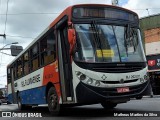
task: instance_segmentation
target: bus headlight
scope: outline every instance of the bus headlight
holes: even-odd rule
[[[77,71],[75,72],[78,79],[84,83],[86,83],[86,84],[94,86],[99,87],[101,86],[101,82],[92,78],[91,78],[87,76],[81,72],[79,71]]]
[[[79,80],[85,80],[86,79],[86,75],[82,74],[81,74],[79,78],[81,79]]]
[[[78,71],[76,71],[76,74],[80,81],[81,79],[82,81],[86,79],[87,78],[86,75]]]
[[[87,84],[92,84],[93,82],[93,81],[90,77],[87,82]]]

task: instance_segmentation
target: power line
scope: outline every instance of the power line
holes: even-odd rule
[[[52,12],[46,12],[46,13],[44,12],[44,13],[8,13],[6,14],[6,13],[0,13],[0,15],[5,15],[6,17],[7,18],[7,16],[16,16],[16,15],[53,15],[53,14],[60,14],[60,13],[52,13]],[[129,10],[149,10],[149,9],[160,9],[160,8],[146,8],[146,9],[135,9],[134,8]],[[7,7],[7,12],[8,12],[8,7]],[[6,22],[7,22],[7,19],[6,19]],[[9,0],[8,0],[9,1]],[[7,6],[8,6],[8,5]],[[127,9],[128,9],[128,8]]]
[[[10,56],[14,57],[12,55],[7,53],[1,52],[0,53]]]
[[[136,9],[132,8],[128,8],[126,9],[135,10],[140,10],[153,9],[160,9],[160,8],[146,8],[138,9],[134,8]]]
[[[61,14],[57,12],[39,12],[35,13],[29,12],[28,13],[7,13],[8,16],[9,15],[33,15],[37,14],[38,15],[42,15],[55,14]],[[133,9],[135,8],[131,9],[132,10],[143,10],[156,9],[160,9],[160,8],[148,8],[136,9],[137,8]],[[6,13],[0,13],[0,15],[6,15]],[[8,12],[8,3],[7,5],[7,12]],[[8,1],[9,1],[10,0],[8,0]],[[128,9],[128,8],[127,7],[127,9]]]
[[[55,14],[61,14],[59,13],[9,13],[6,15],[33,15],[37,14],[38,15],[42,15]],[[1,15],[5,15],[7,14],[1,13],[0,14]]]
[[[12,37],[16,37],[23,38],[27,38],[36,39],[32,37],[21,36],[17,35],[19,36],[12,35],[8,35],[8,34],[5,36]]]

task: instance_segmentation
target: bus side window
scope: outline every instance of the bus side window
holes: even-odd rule
[[[39,65],[39,51],[38,46],[39,48],[38,43],[37,43],[32,47],[31,52],[31,70],[33,70],[33,71],[38,69]]]
[[[40,41],[40,45],[41,59],[41,64],[43,67],[44,63],[44,59],[46,55],[47,57],[47,38],[46,37],[44,38]]]
[[[45,64],[48,64],[54,61],[55,61],[56,52],[55,48],[56,44],[56,41],[55,36],[53,32],[51,32],[47,38],[47,55],[44,60],[45,60]]]
[[[41,53],[41,65],[43,65],[41,66],[46,65],[54,61],[55,61],[56,55],[56,40],[54,34],[54,32],[51,32],[49,35],[42,40],[40,42],[41,49],[40,47]]]
[[[17,62],[17,77],[20,78],[21,77],[23,72],[22,65],[22,57],[20,57]]]
[[[30,74],[29,73],[29,54],[30,53],[26,52],[23,57],[24,63],[24,69],[23,67],[24,71],[24,75]]]

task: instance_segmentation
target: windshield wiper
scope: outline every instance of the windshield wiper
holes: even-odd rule
[[[91,26],[92,27],[93,35],[94,36],[95,40],[94,42],[95,42],[96,50],[98,50],[99,49],[101,52],[102,53],[102,61],[104,61],[104,55],[103,55],[103,51],[102,51],[102,44],[100,39],[100,34],[99,33],[97,25],[95,21],[92,21]],[[97,49],[97,48],[99,48]],[[96,55],[96,54],[95,54]],[[95,56],[96,57],[96,56]]]
[[[99,35],[98,29],[96,24],[95,21],[92,21],[91,26],[93,33],[93,35],[95,39],[95,44],[97,48],[101,49],[101,45]]]
[[[128,23],[126,28],[125,26],[124,37],[124,44],[127,56],[128,58],[128,41],[130,40],[127,40],[131,38],[129,37],[130,35],[130,27]]]
[[[136,50],[135,37],[134,39],[135,35],[135,31],[133,27],[132,29],[129,24],[128,24],[125,31],[124,38],[125,46],[127,55],[128,57],[128,46],[133,47],[134,51],[133,52],[137,51]]]
[[[134,53],[136,50],[135,37],[135,34],[137,36],[135,31],[136,30],[132,28],[131,33],[132,38],[133,38],[132,42],[134,49]]]

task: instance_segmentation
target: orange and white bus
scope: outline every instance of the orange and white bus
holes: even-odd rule
[[[30,106],[42,104],[48,104],[49,111],[54,115],[60,112],[61,105],[80,105],[100,103],[105,108],[114,108],[117,104],[126,102],[130,100],[130,98],[137,98],[149,93],[149,81],[147,75],[147,65],[142,43],[139,25],[139,20],[137,14],[129,10],[115,6],[95,4],[83,4],[79,5],[74,5],[67,8],[35,39],[33,40],[31,44],[27,47],[9,64],[7,69],[8,89],[8,100],[13,103],[17,102],[20,109],[23,109]]]

